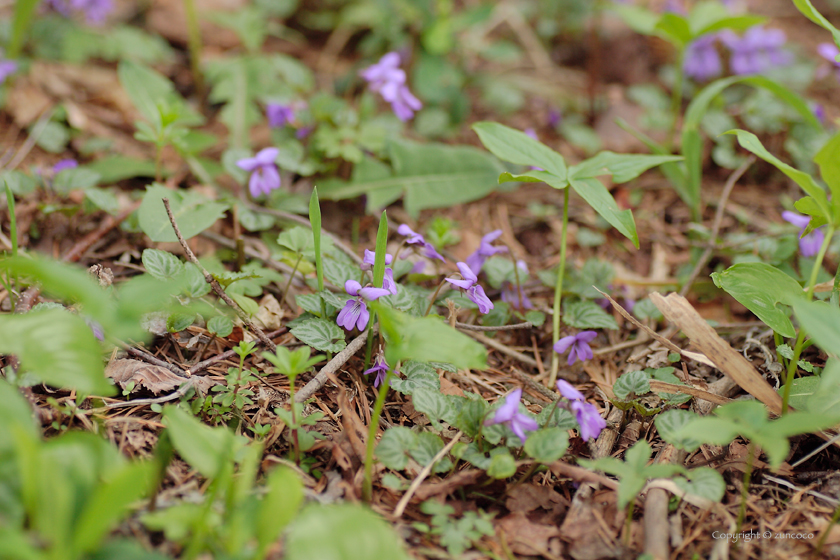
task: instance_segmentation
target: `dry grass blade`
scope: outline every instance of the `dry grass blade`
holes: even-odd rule
[[[689,338],[693,344],[705,354],[712,357],[715,366],[735,381],[742,388],[765,404],[772,414],[780,415],[782,399],[763,378],[750,362],[725,342],[685,298],[675,293],[670,294],[666,297],[654,292],[650,296],[651,300],[667,319],[679,327]]]

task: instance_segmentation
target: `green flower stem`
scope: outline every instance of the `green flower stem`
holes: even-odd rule
[[[835,510],[829,524],[823,532],[818,541],[815,548],[815,553],[814,557],[816,558],[820,557],[822,549],[828,536],[831,531],[832,527],[840,520],[840,505]]]
[[[292,425],[290,428],[293,442],[295,463],[300,466],[301,457],[300,446],[298,436],[297,420],[295,410],[296,401],[295,400],[295,386],[296,374],[288,375],[290,383],[290,393],[289,402],[291,406],[291,413]]]
[[[556,343],[559,339],[560,323],[560,315],[562,291],[565,269],[567,238],[569,195],[569,186],[564,189],[564,198],[561,237],[560,260],[555,289],[552,323],[552,345]],[[551,356],[550,387],[555,384],[559,367],[559,357],[552,347]]]
[[[292,271],[282,293],[280,303],[281,308],[285,301],[293,279],[295,274],[296,274],[300,263],[303,257],[303,254],[299,254]],[[326,312],[322,315],[326,318]]]
[[[832,292],[831,296],[831,300],[837,303],[840,299],[840,264],[838,264],[837,270],[835,274]]]
[[[372,477],[374,452],[379,421],[384,406],[392,373],[389,369],[384,380],[380,387],[371,417],[366,447],[366,452],[364,469],[363,494],[363,501],[370,503],[372,496]]]
[[[631,538],[632,526],[632,518],[634,510],[635,502],[635,498],[633,498],[627,506],[627,510],[625,522],[625,535],[624,542],[625,546],[629,548]]]
[[[195,4],[195,0],[184,0],[184,5],[186,16],[188,32],[188,45],[190,53],[190,65],[196,89],[197,96],[202,103],[204,98],[204,86],[200,68],[202,49],[202,44],[199,24],[197,12]]]
[[[446,280],[443,280],[434,293],[431,297],[429,303],[425,312],[423,316],[427,316],[430,312],[440,292],[446,283]]]
[[[685,53],[685,49],[679,49],[676,62],[675,71],[675,82],[672,90],[671,109],[671,114],[672,120],[668,136],[666,138],[665,145],[667,153],[671,152],[673,146],[673,142],[682,108],[682,87],[684,75],[683,68]]]
[[[9,226],[12,256],[15,257],[18,255],[18,240],[16,220],[14,196],[9,185],[5,181],[5,189],[7,197],[7,204],[10,218],[10,222]]]
[[[796,372],[800,356],[803,349],[803,345],[806,334],[804,328],[800,327],[795,344],[793,357],[788,364],[785,384],[783,393],[782,414],[788,413],[790,393],[794,376]],[[824,241],[814,262],[809,280],[806,298],[809,301],[813,299],[814,289],[819,271],[820,271],[822,262],[832,239],[835,229],[833,225],[828,225]]]
[[[745,519],[747,501],[749,494],[749,487],[753,465],[756,453],[756,445],[751,441],[748,445],[747,456],[747,461],[745,467],[741,496],[741,501],[738,518],[737,519],[735,533],[740,533],[742,525]]]

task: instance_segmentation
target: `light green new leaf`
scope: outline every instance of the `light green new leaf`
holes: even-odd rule
[[[410,359],[425,362],[448,362],[460,369],[482,369],[486,367],[487,352],[484,346],[438,319],[427,317],[417,318],[372,301],[369,306],[378,313],[382,332],[388,343],[386,347],[386,356],[388,363],[393,364]]]
[[[303,485],[298,475],[291,468],[280,466],[273,469],[266,478],[265,486],[267,493],[260,503],[257,514],[255,532],[260,549],[264,550],[279,538],[282,531],[295,517],[304,499],[304,492]]]
[[[592,208],[621,233],[633,242],[635,247],[639,248],[639,241],[632,212],[628,209],[620,210],[611,194],[598,179],[591,178],[575,179],[569,181],[572,187]]]
[[[176,122],[187,125],[200,125],[205,121],[200,114],[188,108],[186,102],[177,92],[173,84],[165,77],[149,67],[130,60],[122,60],[118,67],[118,76],[120,83],[134,105],[148,122],[160,124],[160,118],[159,103],[178,111],[178,117]]]
[[[712,468],[708,467],[700,467],[690,471],[684,475],[686,478],[678,477],[674,479],[675,484],[687,493],[702,497],[715,502],[720,502],[725,492],[726,485],[722,475]]]
[[[560,178],[546,171],[533,170],[524,174],[518,175],[514,175],[508,172],[502,173],[498,179],[499,184],[510,182],[543,182],[556,189],[562,189],[568,187],[568,181]]]
[[[138,218],[140,227],[153,242],[174,242],[178,241],[167,215],[162,199],[168,198],[176,222],[184,238],[189,239],[210,227],[221,217],[228,208],[227,204],[211,201],[199,194],[185,190],[170,190],[157,183],[148,187],[138,212]]]
[[[232,460],[234,452],[234,434],[224,426],[211,428],[176,406],[167,405],[164,411],[165,423],[174,448],[190,466],[209,478],[214,478],[220,474],[228,462]]]
[[[837,353],[840,348],[840,309],[823,302],[806,301],[804,297],[793,304],[794,312],[808,335],[813,339],[820,348],[830,353]]]
[[[395,470],[402,470],[407,466],[410,452],[417,443],[417,434],[407,427],[401,426],[394,426],[386,430],[376,447],[376,456],[379,461],[388,468]]]
[[[785,337],[792,338],[797,335],[786,310],[779,308],[777,304],[792,305],[805,297],[800,284],[785,273],[766,263],[739,263],[722,272],[716,272],[711,275],[715,285],[724,290],[745,306],[775,331]]]
[[[823,147],[814,158],[814,162],[820,167],[821,176],[828,186],[831,192],[832,196],[831,204],[833,208],[835,219],[840,220],[840,134],[835,134]]]
[[[157,279],[163,281],[168,281],[173,279],[183,273],[185,269],[184,265],[179,258],[169,252],[155,249],[145,249],[142,254],[141,260],[148,273]]]
[[[809,19],[813,22],[827,30],[832,34],[835,44],[840,45],[840,31],[815,9],[810,0],[793,0],[794,5]]]
[[[409,560],[401,539],[387,522],[364,506],[346,503],[342,504],[324,505],[313,503],[304,508],[300,515],[290,525],[285,547],[286,559],[291,560],[368,560],[372,559]]]
[[[664,163],[680,161],[684,158],[680,156],[631,154],[620,154],[609,151],[603,151],[593,157],[569,168],[568,175],[570,180],[581,179],[606,175],[611,175],[614,183],[624,183],[637,177],[646,170]]]
[[[543,463],[551,463],[561,458],[565,453],[568,447],[568,431],[556,427],[554,428],[546,428],[529,435],[525,443],[524,448],[525,452],[536,461]]]
[[[795,182],[813,198],[822,212],[825,219],[831,223],[837,220],[830,208],[825,191],[817,184],[813,177],[786,164],[767,151],[756,136],[749,132],[739,129],[726,132],[726,134],[736,134],[739,144],[743,147],[774,166]]]
[[[812,396],[807,399],[805,407],[809,412],[826,415],[836,416],[840,415],[840,361],[836,359],[830,359],[827,363],[825,368],[819,378],[819,386]]]
[[[657,430],[664,441],[686,451],[691,452],[699,448],[702,442],[690,436],[682,435],[678,438],[677,434],[680,429],[698,417],[696,414],[682,409],[672,409],[663,412],[657,415],[654,421]]]
[[[558,180],[563,181],[567,178],[567,169],[565,161],[561,155],[542,143],[515,129],[493,122],[480,122],[472,125],[473,130],[477,133],[484,146],[499,159],[520,165],[538,167],[555,176]]]
[[[30,372],[41,381],[54,387],[74,389],[82,393],[102,395],[111,395],[116,392],[114,386],[106,380],[101,355],[101,349],[92,332],[82,318],[67,311],[56,309],[50,309],[19,315],[0,315],[0,353],[17,355],[23,370]]]

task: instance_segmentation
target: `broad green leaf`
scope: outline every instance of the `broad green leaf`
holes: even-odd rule
[[[285,545],[285,557],[289,560],[368,560],[372,559],[409,560],[401,539],[387,522],[364,506],[346,503],[331,505],[323,505],[312,503],[305,508],[289,527]]]
[[[613,386],[613,392],[618,399],[625,400],[638,398],[650,392],[650,375],[643,371],[634,371],[620,375]]]
[[[412,396],[412,404],[416,410],[425,414],[432,422],[436,424],[440,421],[453,416],[456,412],[451,403],[446,397],[438,391],[426,389],[416,389]]]
[[[832,212],[825,192],[816,182],[813,177],[786,164],[767,151],[755,134],[742,130],[732,130],[726,134],[736,134],[739,144],[743,147],[774,166],[795,182],[814,199],[823,213],[823,217],[831,222],[837,222],[837,217]]]
[[[604,175],[611,175],[614,183],[624,183],[637,177],[646,170],[664,163],[680,161],[684,158],[680,156],[629,154],[619,154],[608,151],[603,151],[593,157],[568,169],[569,180],[582,179]]]
[[[327,199],[340,200],[363,195],[376,197],[384,191],[388,195],[380,199],[377,207],[367,207],[372,212],[395,200],[398,192],[404,194],[406,210],[413,216],[423,209],[446,207],[479,199],[495,189],[498,175],[505,170],[497,161],[481,150],[468,146],[455,146],[432,143],[421,144],[404,140],[394,140],[388,146],[393,169],[384,177],[382,166],[366,167],[355,170],[351,182],[320,184],[320,197]],[[376,170],[373,175],[362,174],[367,169]]]
[[[806,408],[808,403],[819,390],[821,382],[820,376],[812,376],[802,377],[794,379],[790,390],[788,404],[795,409],[802,410]],[[783,385],[776,390],[783,397],[786,385]]]
[[[17,433],[22,437],[26,437],[34,441],[40,439],[40,430],[36,428],[35,419],[32,408],[16,387],[13,386],[4,379],[0,379],[0,423],[5,427],[0,433],[0,456],[2,456],[13,448],[15,433]]]
[[[498,179],[499,184],[510,182],[543,182],[556,189],[562,189],[568,187],[568,180],[564,179],[560,179],[555,175],[545,171],[534,170],[518,175],[514,175],[508,172],[502,173]]]
[[[654,423],[662,439],[668,443],[686,451],[691,452],[699,448],[702,441],[685,434],[680,433],[681,429],[699,416],[684,409],[672,409],[663,412],[656,416]]]
[[[486,470],[488,476],[498,479],[504,479],[512,477],[516,472],[516,463],[514,458],[506,448],[501,448],[507,452],[494,454],[491,459],[489,465]]]
[[[115,527],[129,511],[131,504],[146,495],[151,489],[155,465],[151,462],[135,462],[113,473],[95,487],[92,494],[88,497],[73,529],[73,551],[78,554],[92,552],[98,547],[109,531]]]
[[[313,246],[314,242],[312,229],[301,226],[295,226],[282,232],[277,239],[277,243],[281,246],[286,248],[295,253],[302,253],[304,250]]]
[[[259,304],[253,299],[248,297],[241,293],[233,291],[227,291],[227,293],[230,297],[245,313],[251,317],[254,317],[259,311]]]
[[[180,113],[176,122],[190,125],[202,124],[204,119],[196,112],[188,109],[185,101],[176,91],[172,83],[161,74],[142,64],[124,59],[118,66],[118,75],[120,83],[134,105],[148,122],[160,124],[160,117],[159,104],[166,104]]]
[[[653,35],[657,24],[660,18],[659,14],[638,6],[621,4],[615,2],[606,5],[606,9],[615,13],[633,30],[640,34],[649,35]]]
[[[835,217],[840,218],[840,134],[835,134],[823,147],[814,158],[814,162],[820,167],[821,176],[828,186],[832,195],[831,203],[833,208]]]
[[[805,408],[812,413],[836,416],[840,415],[840,361],[833,358],[828,361],[822,373],[819,377],[819,386],[817,391],[807,400]]]
[[[290,468],[283,466],[278,466],[269,473],[265,481],[266,494],[260,502],[257,513],[255,534],[261,550],[265,549],[279,538],[283,530],[296,516],[304,500],[304,488],[299,476]]]
[[[662,15],[653,29],[656,33],[669,41],[682,51],[692,39],[692,32],[689,26],[689,23],[684,16],[669,12]]]
[[[178,241],[166,212],[162,199],[168,197],[174,218],[184,238],[189,239],[210,227],[221,217],[228,208],[227,204],[211,201],[196,193],[186,190],[170,190],[162,185],[156,183],[148,187],[138,212],[138,218],[141,229],[154,242],[174,242]]]
[[[94,187],[99,183],[101,176],[95,171],[81,167],[61,170],[56,176],[53,183],[53,188],[60,194],[67,194],[73,190],[85,190]]]
[[[51,309],[40,311],[35,311],[22,315],[0,315],[0,353],[18,355],[22,370],[30,372],[39,380],[54,387],[74,389],[81,393],[103,395],[115,394],[115,387],[105,379],[100,347],[91,330],[80,317],[63,310]]]
[[[593,301],[586,300],[584,301],[570,302],[564,303],[563,319],[564,323],[575,328],[586,329],[618,329],[615,319]]]
[[[417,443],[417,434],[407,427],[401,426],[394,426],[386,430],[376,447],[376,456],[379,461],[388,468],[395,470],[402,470],[407,466],[410,452]]]
[[[115,155],[102,158],[85,165],[86,168],[99,174],[100,180],[103,184],[108,184],[135,177],[155,177],[156,173],[156,167],[153,161],[137,159],[119,155]],[[161,174],[165,177],[171,174],[168,170],[163,169]]]
[[[473,130],[477,133],[484,146],[499,159],[520,165],[537,167],[553,175],[561,182],[567,179],[567,169],[565,161],[561,155],[544,144],[520,131],[494,122],[480,122],[472,125]]]
[[[483,369],[486,365],[487,352],[484,346],[447,325],[443,321],[430,317],[416,318],[372,301],[370,307],[376,310],[380,319],[380,328],[387,342],[386,351],[387,362],[393,364],[411,359],[424,362],[438,361],[451,363],[460,369]]]
[[[184,272],[184,265],[179,258],[169,252],[155,249],[145,249],[142,254],[142,262],[148,273],[157,279],[163,281],[168,281],[175,278]]]
[[[391,388],[399,392],[408,395],[412,395],[417,389],[425,389],[433,391],[440,391],[440,379],[434,368],[428,364],[411,360],[409,360],[400,367],[400,372],[405,378],[393,377],[390,382]]]
[[[235,441],[233,432],[224,427],[211,428],[177,406],[167,405],[164,409],[164,418],[170,438],[175,449],[179,454],[190,466],[209,478],[216,478],[233,458]]]
[[[323,261],[323,268],[324,274],[329,282],[338,287],[344,288],[346,280],[359,280],[360,270],[356,267],[336,260],[331,258],[325,258]]]
[[[220,337],[226,337],[231,334],[233,327],[233,322],[228,317],[221,315],[211,318],[207,323],[207,327],[208,331]]]
[[[799,283],[783,272],[768,264],[762,263],[739,263],[722,272],[716,272],[711,275],[715,285],[727,292],[775,331],[785,337],[792,338],[797,335],[785,309],[778,307],[778,304],[792,305],[805,296]]]
[[[558,428],[545,428],[531,434],[529,434],[524,446],[525,452],[535,460],[541,463],[551,463],[558,460],[564,455],[568,445],[568,431]]]
[[[417,434],[417,438],[415,444],[410,450],[411,457],[420,465],[425,466],[429,464],[434,458],[445,446],[443,441],[440,436],[430,432],[425,431]],[[442,457],[433,467],[431,472],[438,473],[448,471],[452,466],[451,460],[446,457]]]
[[[574,179],[570,181],[571,186],[592,208],[621,233],[633,242],[636,248],[640,247],[632,212],[628,209],[620,210],[611,194],[598,179],[591,178]]]
[[[720,502],[725,492],[726,485],[722,475],[712,468],[708,467],[699,467],[690,471],[684,475],[686,478],[678,477],[674,479],[675,484],[687,493],[702,497],[715,502]]]
[[[314,317],[303,320],[289,331],[299,340],[317,350],[336,353],[340,351],[346,347],[345,334],[343,330],[333,321],[326,319]]]
[[[177,333],[186,329],[191,326],[195,319],[195,315],[187,313],[173,313],[168,316],[166,323],[167,330],[171,333]]]

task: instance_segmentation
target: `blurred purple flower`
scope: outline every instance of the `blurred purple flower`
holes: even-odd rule
[[[825,111],[823,105],[819,103],[814,102],[809,104],[813,114],[821,124],[825,124],[825,117],[826,119]]]
[[[494,417],[486,419],[484,424],[488,426],[496,424],[506,424],[520,440],[524,444],[527,437],[524,431],[533,431],[538,429],[539,425],[535,420],[524,414],[519,412],[519,406],[522,393],[522,388],[513,391],[505,397],[505,403],[495,411]]]
[[[687,11],[685,5],[685,0],[667,0],[663,9],[664,12],[677,13],[675,14],[686,15]]]
[[[598,335],[595,331],[582,331],[577,334],[564,337],[560,339],[554,344],[553,348],[558,354],[562,354],[571,348],[568,358],[567,364],[572,365],[579,359],[583,361],[593,358],[593,353],[588,344]]]
[[[285,126],[295,119],[295,109],[290,105],[284,105],[276,103],[268,103],[266,107],[266,114],[269,126],[275,128],[280,128]]]
[[[368,82],[371,90],[380,93],[384,100],[390,103],[395,114],[401,121],[406,121],[412,118],[415,111],[422,109],[422,103],[411,93],[406,85],[406,74],[399,66],[401,61],[398,52],[390,52],[383,56],[378,63],[370,66],[360,72],[360,76]]]
[[[501,291],[501,300],[509,304],[513,308],[521,311],[534,308],[533,304],[523,290],[517,290],[513,284],[509,282],[504,282]],[[521,291],[521,299],[522,305],[520,309],[520,302],[519,291]]]
[[[601,431],[606,427],[606,423],[594,405],[585,402],[584,395],[563,379],[557,381],[557,389],[564,398],[570,401],[568,404],[558,402],[558,406],[562,408],[567,408],[574,413],[577,421],[580,427],[581,438],[586,441],[597,438]]]
[[[717,34],[708,34],[700,37],[688,44],[685,53],[683,68],[686,76],[698,81],[705,81],[721,74],[722,70],[722,63],[716,47]]]
[[[740,75],[761,73],[771,68],[790,64],[793,60],[792,54],[782,49],[786,41],[785,33],[778,29],[764,29],[760,24],[750,28],[740,37],[731,31],[724,31],[719,34],[720,39],[732,52],[730,67],[734,74]]]
[[[296,138],[300,140],[305,138],[314,130],[315,126],[311,125],[312,126],[305,126],[298,129],[295,133]]]
[[[405,242],[410,245],[420,245],[422,248],[422,253],[426,258],[433,259],[438,259],[445,263],[445,259],[438,253],[432,244],[426,241],[423,235],[413,231],[410,227],[405,224],[403,224],[398,227],[398,234],[408,237]],[[405,255],[401,258],[407,258],[408,255]]]
[[[255,157],[242,159],[236,162],[237,166],[252,173],[249,180],[249,190],[252,197],[256,198],[263,194],[268,195],[271,191],[280,187],[281,183],[279,171],[275,161],[279,154],[279,150],[275,148],[266,148],[257,153]]]
[[[354,280],[347,280],[345,283],[345,291],[355,298],[348,300],[344,307],[338,315],[337,320],[337,324],[349,331],[356,327],[360,330],[364,330],[369,322],[370,314],[367,308],[366,301],[372,301],[389,294],[388,290],[382,288],[366,287],[363,288],[360,283]]]
[[[83,319],[91,330],[95,338],[100,341],[104,341],[104,329],[99,323],[92,319],[87,317]]]
[[[7,78],[17,70],[17,64],[15,61],[6,59],[0,59],[0,84],[4,83]]]
[[[420,260],[416,262],[412,268],[409,273],[412,274],[422,274],[425,269],[426,265],[426,261]]]
[[[66,17],[71,17],[74,12],[81,13],[88,23],[98,25],[103,23],[114,7],[112,0],[50,0],[46,3],[60,14]]]
[[[466,263],[460,261],[457,265],[463,279],[449,278],[444,279],[448,282],[466,291],[468,298],[478,306],[480,312],[485,314],[494,308],[494,304],[489,300],[480,284],[477,284],[477,277]]]
[[[493,246],[490,244],[502,235],[502,230],[495,230],[482,237],[480,244],[477,250],[466,259],[466,263],[476,276],[480,272],[482,267],[487,258],[498,253],[503,253],[508,251],[507,247],[503,246]]]
[[[835,71],[835,75],[838,81],[840,81],[840,63],[835,59],[840,53],[840,49],[833,43],[820,43],[817,48],[818,54],[823,58],[830,62]],[[821,78],[829,72],[822,67],[817,73],[817,76]]]
[[[824,241],[825,237],[822,227],[815,229],[807,235],[803,235],[811,219],[809,216],[803,216],[791,211],[783,211],[782,218],[800,229],[799,249],[802,256],[807,258],[817,255]]]
[[[393,274],[393,270],[387,266],[384,271],[383,282],[383,288],[389,291],[391,295],[396,295],[398,292],[397,286]]]
[[[561,124],[562,120],[562,112],[556,109],[551,109],[549,112],[548,121],[548,125],[552,128],[557,128]]]
[[[364,371],[364,375],[368,375],[376,372],[376,376],[374,380],[374,387],[377,387],[386,380],[387,374],[390,368],[381,353],[376,357],[374,366]]]
[[[53,172],[57,174],[61,171],[78,167],[78,163],[75,159],[70,158],[64,159],[60,161],[53,166]]]

